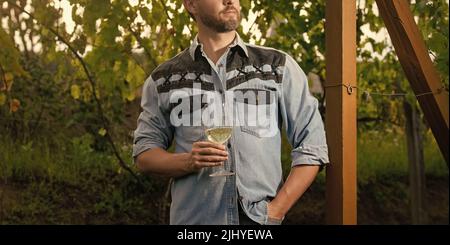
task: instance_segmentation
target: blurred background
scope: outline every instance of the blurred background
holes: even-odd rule
[[[139,105],[142,85],[155,67],[188,47],[196,32],[196,27],[182,6],[182,1],[172,0],[0,0],[0,224],[167,224],[170,201],[168,190],[169,179],[155,176],[145,176],[138,172],[131,160],[132,135],[140,109]],[[442,156],[400,65],[374,0],[357,0],[358,137],[358,224],[448,224],[448,166]],[[308,76],[311,91],[319,100],[322,117],[326,110],[324,89],[325,75],[325,1],[241,0],[243,21],[239,33],[245,41],[281,49],[294,57]],[[442,84],[448,96],[448,0],[410,0],[413,14],[442,79]],[[307,192],[288,214],[284,224],[325,224],[325,172],[323,170]],[[410,178],[410,162],[408,156],[412,150],[420,156],[420,176],[424,180],[422,200],[412,200]],[[282,159],[285,176],[289,173],[291,148],[284,137]],[[425,205],[419,218],[413,214],[412,206],[419,201]],[[420,145],[413,150],[406,146],[413,136],[420,137]],[[406,133],[405,129],[412,120],[420,123],[412,135]]]

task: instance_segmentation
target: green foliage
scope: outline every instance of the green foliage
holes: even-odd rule
[[[43,140],[34,142],[30,141],[26,143],[14,142],[7,138],[0,137],[0,194],[1,198],[0,211],[0,224],[119,224],[124,223],[131,224],[158,223],[157,206],[165,186],[163,180],[147,178],[147,189],[143,190],[130,175],[123,172],[115,162],[115,156],[95,151],[93,147],[94,139],[88,134],[67,141],[57,138],[58,149],[54,150],[53,142]]]
[[[429,48],[430,53],[434,56],[434,60],[436,67],[440,73],[443,82],[447,89],[449,84],[449,56],[448,52],[449,46],[449,10],[448,1],[441,0],[439,1],[421,1],[417,1],[417,2],[413,7],[413,11],[415,15],[419,16],[417,23],[425,39],[426,43]]]
[[[367,37],[361,37],[360,45],[358,49],[358,56],[360,60],[357,67],[359,95],[358,118],[375,118],[381,121],[387,121],[394,125],[403,125],[404,121],[403,108],[403,101],[407,100],[411,105],[418,102],[412,91],[408,82],[405,77],[393,47],[388,41],[389,37],[379,40]],[[435,1],[428,1],[420,0],[410,5],[411,9],[431,55],[434,56],[434,63],[442,79],[442,86],[448,89],[448,2],[443,0]],[[384,24],[379,16],[373,11],[376,9],[375,1],[365,1],[365,6],[360,6],[358,13],[359,21],[359,26],[368,25],[370,30],[374,32],[378,32],[384,30]],[[362,125],[361,130],[367,129],[367,128],[388,130],[392,127],[388,124],[383,125],[373,124]],[[375,94],[370,98],[373,100],[367,100],[362,98],[363,91]],[[397,97],[385,95],[394,93],[405,93],[408,95]],[[362,49],[366,45],[372,48],[372,52]],[[377,95],[376,93],[386,94],[384,95]]]
[[[8,71],[10,75],[24,75],[25,72],[19,62],[20,58],[20,52],[16,49],[13,41],[3,28],[0,28],[0,46],[2,47],[0,50],[0,64],[2,64],[2,76],[5,76]]]
[[[360,134],[358,137],[357,154],[358,168],[358,182],[365,183],[371,181],[387,174],[400,176],[407,175],[409,166],[408,167],[406,136],[401,132],[392,132],[388,133],[376,131],[369,131]],[[424,155],[425,173],[430,176],[443,177],[448,176],[448,169],[433,137],[430,131],[427,131],[423,142],[424,148]]]

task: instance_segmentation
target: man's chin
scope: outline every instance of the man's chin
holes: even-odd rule
[[[224,24],[226,30],[232,31],[236,30],[239,26],[240,23],[236,20],[227,20],[229,21],[225,21]]]
[[[234,31],[239,27],[240,23],[240,21],[235,18],[223,18],[214,20],[212,19],[205,18],[201,20],[205,25],[219,33],[226,33]]]
[[[236,29],[233,25],[233,27],[226,27],[226,28],[219,31],[217,32],[221,33],[224,33],[235,32],[237,28],[236,26]]]

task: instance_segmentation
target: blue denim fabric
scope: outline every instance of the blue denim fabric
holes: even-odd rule
[[[268,117],[276,123],[276,130],[269,134],[264,126],[249,126],[242,124],[233,128],[233,133],[228,143],[229,159],[224,165],[235,172],[236,176],[220,177],[210,177],[211,168],[205,168],[200,171],[175,179],[171,189],[172,200],[170,214],[170,224],[239,224],[238,205],[241,205],[248,217],[260,224],[272,224],[267,215],[267,204],[274,197],[283,184],[281,162],[281,128],[285,129],[292,148],[292,167],[299,165],[326,165],[329,161],[324,126],[318,108],[318,102],[309,92],[307,77],[292,57],[280,51],[244,43],[237,34],[235,41],[215,65],[207,58],[196,37],[189,49],[172,59],[172,64],[182,64],[183,56],[189,57],[193,63],[196,59],[206,59],[211,71],[209,74],[201,74],[199,81],[213,88],[213,92],[247,90],[264,91],[269,93],[274,110]],[[141,152],[158,147],[166,150],[175,138],[175,153],[190,152],[193,143],[205,139],[204,130],[201,126],[174,126],[169,118],[173,106],[170,102],[170,96],[176,91],[183,91],[190,95],[196,95],[192,87],[180,86],[176,89],[164,90],[166,84],[175,84],[182,79],[195,80],[195,74],[187,71],[181,75],[175,72],[169,76],[156,76],[157,71],[148,78],[144,84],[141,104],[142,108],[134,134],[133,157],[136,158]],[[242,122],[247,112],[235,110],[237,121]],[[163,65],[159,69],[164,68],[166,73],[170,73],[176,66]],[[239,64],[241,58],[244,65],[237,69],[232,69],[226,66]],[[255,103],[254,107],[266,107],[270,105]],[[230,103],[235,105],[244,102],[237,99]],[[192,118],[198,108],[193,108],[190,113]],[[196,57],[196,52],[200,53],[202,57]],[[230,52],[237,48],[239,52]],[[273,55],[266,59],[264,55]],[[228,61],[233,57],[233,62]]]

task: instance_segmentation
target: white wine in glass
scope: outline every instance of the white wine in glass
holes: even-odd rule
[[[209,141],[220,144],[223,144],[231,137],[232,129],[231,127],[215,127],[213,128],[207,129],[205,133]]]
[[[206,138],[207,136],[208,141],[219,144],[223,144],[231,137],[232,131],[232,127],[228,127],[222,126],[224,127],[216,127],[210,128],[205,130]],[[234,175],[234,173],[223,169],[223,170],[210,174],[209,176],[213,177]]]

